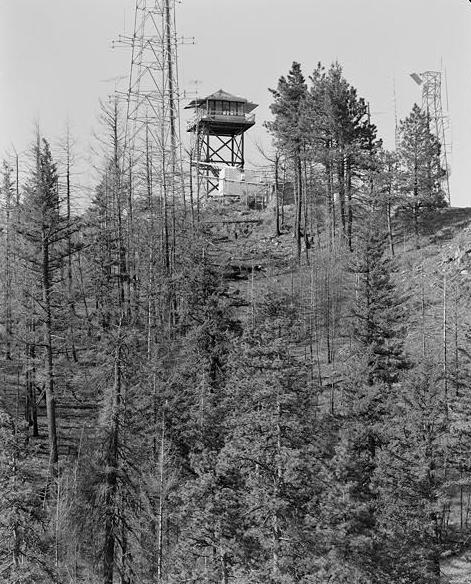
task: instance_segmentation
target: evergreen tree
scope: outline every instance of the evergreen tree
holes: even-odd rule
[[[384,576],[381,567],[383,544],[380,537],[377,516],[380,508],[374,479],[378,454],[387,442],[386,424],[388,408],[401,373],[409,365],[404,352],[405,320],[404,300],[399,296],[391,276],[391,260],[384,255],[386,239],[378,219],[380,214],[373,209],[361,230],[361,235],[351,267],[356,280],[355,299],[352,310],[352,328],[354,344],[345,368],[342,389],[343,398],[338,412],[339,434],[334,456],[324,470],[325,479],[329,484],[321,509],[325,546],[329,551],[330,560],[324,568],[328,574],[361,582],[382,583]],[[344,567],[339,571],[338,563]]]
[[[394,258],[395,252],[395,248],[393,224],[394,211],[400,202],[400,194],[398,191],[398,161],[396,152],[391,152],[380,148],[376,154],[372,170],[370,176],[370,183],[371,189],[370,196],[366,198],[368,204],[375,205],[379,212],[387,233],[390,255]]]
[[[354,274],[356,283],[355,298],[352,309],[353,325],[353,337],[356,343],[356,352],[364,359],[368,383],[385,383],[390,387],[398,380],[400,371],[407,367],[407,360],[404,353],[404,346],[406,317],[405,298],[400,296],[393,280],[394,262],[385,255],[386,239],[387,235],[381,224],[381,216],[379,211],[373,210],[366,218],[361,230],[357,251],[349,269]]]
[[[403,196],[401,206],[407,220],[412,222],[417,246],[420,229],[420,223],[427,212],[445,206],[446,202],[441,185],[441,181],[445,173],[440,164],[440,154],[441,146],[438,140],[431,132],[429,116],[415,104],[409,116],[400,123],[399,132],[400,137],[399,148],[400,178]]]
[[[14,213],[15,209],[14,196],[13,170],[7,162],[3,160],[2,173],[2,182],[0,189],[3,199],[3,231],[4,229],[3,263],[4,267],[2,275],[4,310],[3,320],[5,329],[5,356],[7,360],[12,360],[13,330],[13,306],[14,302],[13,293],[13,283],[14,277],[13,270],[14,232],[13,226],[16,214]]]
[[[376,137],[376,127],[371,123],[368,106],[364,98],[359,97],[355,88],[344,78],[342,68],[339,63],[335,63],[327,70],[319,63],[312,75],[306,116],[310,134],[310,140],[313,145],[312,154],[324,165],[326,180],[328,205],[331,227],[335,232],[336,226],[336,214],[334,202],[334,190],[338,192],[339,209],[342,231],[352,251],[353,222],[355,217],[355,208],[359,205],[355,201],[355,192],[359,191],[358,184],[365,181],[364,175],[374,164],[374,156],[381,144]]]
[[[171,578],[185,579],[198,574],[200,579],[212,582],[227,582],[237,545],[233,545],[239,522],[239,507],[231,487],[233,479],[217,469],[218,456],[224,444],[227,411],[224,406],[224,387],[226,382],[229,353],[233,337],[239,333],[240,324],[233,319],[220,274],[204,258],[198,257],[196,247],[192,260],[182,274],[180,286],[180,305],[178,367],[173,366],[174,376],[171,382],[166,384],[164,395],[167,403],[167,435],[174,457],[174,464],[180,469],[181,483],[170,496],[179,508],[169,510],[169,514],[178,525],[181,536],[175,549],[169,551],[173,560],[168,562],[167,572]]]
[[[125,199],[128,187],[121,165],[122,141],[119,110],[116,101],[109,108],[101,108],[105,134],[107,138],[104,171],[87,221],[86,232],[88,243],[86,255],[89,279],[88,286],[94,293],[95,310],[91,314],[94,336],[89,340],[88,351],[93,357],[93,371],[100,408],[100,414],[95,434],[95,448],[87,466],[90,476],[89,483],[82,486],[83,498],[94,511],[86,521],[93,523],[93,531],[100,546],[92,546],[84,529],[84,541],[92,549],[92,557],[101,563],[100,575],[104,584],[113,584],[117,573],[124,584],[129,584],[132,574],[129,552],[130,526],[137,494],[133,478],[139,476],[135,469],[131,472],[133,448],[130,438],[130,418],[135,406],[131,399],[130,388],[144,356],[142,349],[143,336],[137,328],[132,311],[129,267],[130,257],[129,227],[126,223]]]
[[[375,485],[378,495],[377,519],[384,550],[382,569],[388,581],[394,583],[438,584],[440,580],[440,554],[446,543],[446,517],[450,493],[447,474],[448,447],[446,438],[449,425],[446,400],[442,388],[441,373],[432,363],[423,363],[410,375],[397,395],[389,400],[389,412],[385,445],[378,455],[375,476]]]
[[[58,581],[54,563],[54,542],[49,531],[49,508],[43,504],[43,495],[40,486],[43,482],[41,459],[35,456],[28,439],[28,427],[24,424],[19,424],[2,410],[0,414],[0,573],[2,582],[6,584],[51,584]]]
[[[294,62],[287,76],[280,77],[276,91],[271,89],[274,101],[270,108],[275,117],[274,121],[265,125],[274,136],[277,149],[284,152],[286,156],[291,162],[295,185],[296,204],[295,217],[295,235],[297,246],[298,261],[301,256],[301,247],[303,235],[302,214],[305,195],[304,191],[305,183],[303,178],[302,163],[305,141],[304,112],[307,88],[299,63]]]
[[[304,525],[319,487],[316,475],[315,440],[316,430],[313,426],[316,389],[310,386],[306,367],[291,354],[290,344],[297,329],[296,307],[288,298],[270,296],[262,302],[253,328],[246,331],[237,350],[232,357],[232,374],[227,383],[227,421],[228,433],[225,446],[220,456],[219,467],[226,477],[238,476],[236,492],[241,506],[240,545],[244,553],[235,563],[234,571],[254,582],[296,582],[311,571],[313,556],[316,552],[315,539],[311,540]]]
[[[57,473],[58,453],[56,405],[56,363],[59,350],[55,341],[55,335],[64,328],[64,299],[63,276],[64,261],[67,253],[66,241],[72,231],[76,229],[76,225],[67,219],[62,213],[58,187],[58,173],[48,142],[39,138],[34,148],[35,165],[26,187],[19,213],[18,231],[20,236],[20,256],[27,271],[29,288],[25,293],[32,301],[38,322],[31,325],[33,330],[39,323],[42,335],[33,339],[33,344],[43,347],[44,390],[46,402],[50,456],[50,467],[52,474]]]

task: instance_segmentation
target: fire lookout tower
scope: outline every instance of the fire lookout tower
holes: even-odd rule
[[[246,99],[232,95],[221,89],[208,97],[193,99],[184,109],[194,109],[194,115],[188,124],[187,131],[192,132],[195,136],[192,165],[196,167],[196,171],[198,183],[198,192],[207,196],[218,190],[219,180],[219,174],[222,167],[229,166],[240,168],[244,168],[244,133],[255,124],[255,116],[251,112],[258,106]]]

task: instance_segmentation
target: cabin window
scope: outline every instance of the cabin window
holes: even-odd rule
[[[207,102],[209,115],[241,116],[245,115],[244,114],[244,103],[238,102],[233,102],[222,100],[210,100]]]

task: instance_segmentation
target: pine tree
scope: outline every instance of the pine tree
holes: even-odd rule
[[[104,130],[107,137],[104,170],[87,220],[86,233],[88,244],[86,256],[89,279],[88,286],[93,293],[95,308],[91,315],[94,334],[87,349],[93,357],[93,373],[99,391],[96,398],[100,405],[100,415],[95,434],[96,448],[89,462],[90,484],[83,486],[83,497],[94,511],[89,519],[101,544],[94,552],[101,565],[100,575],[104,584],[114,584],[116,574],[120,574],[123,583],[128,584],[130,567],[128,554],[132,508],[137,497],[129,468],[131,463],[131,450],[129,442],[129,416],[134,407],[130,400],[129,391],[143,356],[141,352],[143,337],[137,329],[132,312],[129,267],[130,257],[126,205],[127,184],[122,169],[122,147],[120,117],[116,101],[108,108],[102,107]]]
[[[401,207],[407,220],[412,222],[417,246],[420,229],[420,223],[427,212],[445,206],[446,202],[441,185],[441,180],[445,173],[440,164],[440,154],[441,146],[438,140],[431,132],[429,116],[415,104],[409,116],[400,123],[399,132],[400,137],[399,148],[399,155],[401,190],[403,194]]]
[[[76,228],[75,224],[62,214],[61,203],[58,190],[58,173],[48,142],[44,139],[40,140],[38,134],[38,141],[34,148],[35,165],[26,187],[19,213],[18,231],[20,236],[20,249],[19,254],[27,271],[29,288],[25,293],[32,301],[38,322],[33,324],[32,329],[39,323],[41,331],[41,338],[34,338],[32,345],[43,347],[44,388],[47,414],[51,472],[57,475],[58,453],[56,403],[56,359],[59,349],[56,345],[55,336],[64,325],[62,300],[64,296],[63,283],[63,272],[64,262],[68,252],[66,245],[67,239]]]
[[[287,157],[291,162],[295,185],[296,202],[295,219],[295,234],[298,260],[300,260],[303,234],[302,213],[305,195],[304,191],[305,183],[303,177],[302,162],[305,139],[304,118],[304,110],[307,93],[307,87],[299,63],[294,62],[287,76],[280,77],[276,90],[270,90],[275,100],[270,108],[275,117],[274,121],[265,125],[274,136],[277,148],[285,153]]]
[[[339,209],[342,232],[351,251],[353,246],[352,236],[354,219],[357,214],[355,207],[359,206],[355,201],[354,193],[359,190],[359,184],[365,181],[364,175],[371,167],[374,162],[374,156],[380,144],[376,137],[376,127],[371,123],[368,106],[364,98],[359,97],[355,88],[344,77],[340,63],[335,63],[327,70],[319,63],[312,75],[305,116],[312,147],[312,154],[325,168],[328,208],[332,233],[336,230],[336,212],[334,198],[334,190],[338,192]]]
[[[378,455],[387,440],[386,424],[390,401],[401,374],[409,365],[404,351],[405,319],[404,301],[398,293],[391,276],[391,260],[385,256],[386,236],[379,221],[379,212],[373,209],[361,229],[361,236],[350,268],[356,279],[355,299],[351,311],[353,340],[352,351],[343,370],[342,399],[338,413],[339,433],[334,455],[325,468],[325,480],[329,484],[321,509],[325,547],[330,550],[330,561],[325,568],[329,575],[378,584],[384,581],[380,560],[383,553],[377,518],[379,508],[378,495],[374,479]],[[344,567],[339,572],[338,563]]]
[[[372,188],[369,199],[370,204],[374,204],[378,209],[383,218],[382,223],[384,223],[387,231],[389,250],[392,258],[395,254],[395,247],[393,227],[393,219],[394,211],[400,202],[400,194],[398,191],[398,160],[396,152],[391,152],[380,148],[376,154],[372,170],[370,175]]]
[[[378,455],[375,473],[375,486],[378,493],[377,519],[384,550],[382,569],[388,581],[402,583],[438,584],[440,580],[440,554],[446,541],[445,522],[449,498],[447,470],[449,453],[446,437],[449,432],[447,405],[442,388],[441,373],[432,363],[423,363],[410,374],[398,394],[390,399],[386,442]]]
[[[399,373],[407,367],[407,360],[404,353],[405,328],[406,320],[405,298],[400,296],[393,281],[394,263],[385,253],[387,235],[382,226],[380,211],[373,210],[367,216],[361,229],[357,252],[350,268],[356,280],[355,299],[352,309],[353,325],[353,337],[356,343],[356,351],[365,361],[368,383],[384,383],[391,387],[398,379]]]
[[[291,353],[290,346],[297,329],[296,307],[286,296],[270,296],[263,301],[256,316],[254,327],[246,331],[232,358],[232,373],[227,384],[227,420],[228,434],[225,447],[220,455],[219,467],[236,487],[236,492],[242,506],[239,539],[240,550],[245,553],[233,563],[235,572],[255,582],[292,582],[310,572],[312,556],[317,552],[303,526],[312,500],[316,498],[319,487],[316,477],[316,459],[312,456],[311,441],[315,442],[313,425],[316,389],[309,385],[307,368]]]
[[[40,459],[35,456],[28,439],[28,428],[26,424],[18,423],[1,409],[0,414],[0,570],[1,580],[7,584],[51,584],[58,581],[54,563],[53,541],[48,530],[49,525],[48,508],[43,504],[41,487],[43,480]]]
[[[240,326],[233,318],[220,275],[204,258],[197,257],[197,246],[193,258],[183,272],[180,285],[179,336],[177,341],[179,365],[173,367],[173,380],[166,384],[164,395],[166,400],[167,440],[173,453],[174,463],[180,469],[181,483],[171,497],[178,502],[178,509],[168,510],[169,515],[177,523],[180,535],[178,545],[168,551],[174,561],[167,561],[167,574],[173,578],[186,579],[192,574],[199,574],[210,581],[227,582],[234,554],[233,535],[237,530],[239,507],[230,486],[232,479],[217,470],[217,460],[224,443],[226,414],[223,402],[230,346]]]
[[[7,360],[12,360],[13,330],[13,271],[14,231],[13,225],[15,216],[14,191],[14,186],[12,174],[13,170],[7,162],[3,160],[2,173],[2,183],[0,187],[3,199],[3,209],[4,255],[3,260],[4,268],[2,276],[4,309],[4,314],[3,319],[5,330],[5,356]]]

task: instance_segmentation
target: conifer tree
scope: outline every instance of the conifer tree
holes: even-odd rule
[[[305,182],[303,178],[302,164],[305,141],[304,116],[304,110],[307,93],[307,87],[299,63],[294,62],[287,76],[280,77],[276,90],[270,90],[275,100],[270,107],[272,112],[275,117],[274,121],[266,124],[269,130],[274,135],[278,150],[284,152],[291,163],[294,178],[296,198],[295,225],[294,229],[297,248],[297,256],[300,261],[303,234],[302,213],[305,194],[304,192]]]
[[[420,224],[426,212],[445,206],[446,202],[441,185],[441,180],[445,173],[440,164],[440,155],[441,145],[430,129],[430,118],[416,103],[410,114],[405,120],[401,121],[399,129],[400,134],[399,155],[401,190],[403,194],[401,205],[406,219],[412,223],[417,246],[420,230]]]
[[[384,383],[390,387],[398,380],[400,372],[407,367],[407,360],[404,351],[405,328],[406,320],[405,298],[401,297],[393,280],[394,263],[385,253],[387,234],[382,226],[380,210],[373,210],[368,214],[360,231],[358,248],[350,268],[356,279],[356,292],[352,310],[353,324],[353,336],[357,345],[356,349],[365,361],[368,383],[372,384],[377,382]]]
[[[393,225],[393,218],[395,211],[400,203],[400,194],[398,191],[398,162],[397,153],[381,149],[376,154],[375,161],[370,176],[371,180],[370,185],[372,188],[369,199],[370,204],[375,204],[383,218],[382,223],[384,223],[387,231],[389,251],[392,258],[395,254],[395,245]]]
[[[374,161],[374,156],[380,144],[376,137],[376,127],[371,123],[368,106],[364,98],[358,97],[356,89],[344,78],[341,64],[335,63],[327,70],[319,63],[312,75],[304,122],[309,129],[309,139],[312,146],[311,154],[325,167],[326,188],[331,230],[335,233],[337,219],[333,191],[337,191],[342,232],[348,243],[348,247],[352,250],[353,223],[358,205],[354,194],[360,190],[358,184],[365,181],[364,175],[371,167]]]
[[[173,553],[174,567],[167,561],[167,570],[172,577],[187,578],[193,573],[205,574],[209,581],[227,582],[234,554],[233,535],[237,530],[239,506],[229,486],[233,480],[217,470],[217,461],[227,430],[225,423],[227,413],[224,406],[224,387],[226,382],[230,345],[240,326],[233,318],[219,273],[203,258],[197,257],[197,247],[193,254],[193,261],[184,269],[181,280],[179,322],[180,338],[176,341],[180,347],[178,354],[180,365],[174,368],[174,379],[165,386],[167,438],[173,452],[175,465],[180,469],[181,483],[172,496],[179,500],[179,508],[168,512],[178,524],[181,537]]]
[[[43,484],[40,458],[35,456],[28,439],[28,429],[26,424],[15,421],[1,409],[0,414],[0,578],[6,584],[52,584],[58,581],[54,563],[53,541],[49,532],[48,506],[43,505],[41,484]]]
[[[140,351],[143,339],[138,330],[132,314],[129,280],[129,245],[126,203],[128,185],[122,170],[122,140],[119,110],[116,101],[110,106],[101,108],[106,138],[104,170],[88,215],[85,232],[88,244],[85,256],[88,277],[87,288],[91,291],[95,306],[90,316],[93,334],[88,346],[88,353],[93,356],[93,374],[98,391],[95,398],[99,405],[100,414],[95,434],[96,448],[86,466],[90,475],[89,484],[81,486],[82,498],[94,512],[87,519],[87,525],[91,525],[100,545],[92,548],[91,556],[102,565],[99,572],[104,584],[113,584],[118,573],[123,583],[128,584],[131,570],[129,555],[130,525],[137,492],[129,470],[132,448],[129,438],[130,414],[135,410],[130,398],[130,388],[144,356]],[[84,542],[90,550],[90,541],[84,529]]]
[[[404,352],[405,320],[404,300],[398,293],[391,276],[391,259],[385,256],[386,234],[382,229],[378,211],[373,208],[365,219],[351,268],[356,280],[355,298],[352,309],[353,347],[348,361],[342,388],[343,400],[338,414],[339,434],[334,456],[326,467],[325,479],[329,483],[321,511],[327,548],[331,550],[330,576],[336,572],[336,562],[343,566],[342,577],[352,580],[357,577],[367,582],[382,583],[381,560],[383,552],[377,517],[379,509],[378,496],[374,480],[378,454],[387,440],[386,425],[388,421],[387,414],[393,392],[402,372],[408,368],[408,360]]]
[[[447,473],[448,447],[445,437],[449,431],[447,404],[442,390],[441,373],[432,363],[425,362],[410,374],[398,394],[389,400],[389,412],[385,445],[378,454],[375,475],[375,487],[378,494],[377,519],[383,550],[382,570],[386,579],[394,583],[405,583],[438,584],[440,580],[440,554],[446,544],[446,510],[450,495]]]
[[[7,360],[12,360],[13,330],[13,271],[12,266],[13,262],[14,240],[13,233],[14,213],[15,209],[14,196],[13,170],[7,162],[3,160],[1,192],[3,199],[3,227],[4,243],[3,248],[4,252],[3,257],[3,261],[4,267],[2,276],[4,313],[3,319],[5,331],[5,355]]]
[[[64,326],[63,311],[63,272],[64,262],[67,255],[66,240],[77,227],[62,214],[61,205],[58,189],[58,173],[48,142],[44,139],[40,140],[39,136],[34,149],[35,165],[26,187],[19,213],[18,231],[20,236],[20,256],[28,273],[30,289],[25,291],[32,302],[41,328],[41,338],[35,338],[33,343],[43,347],[44,361],[43,367],[45,380],[44,387],[47,414],[51,472],[57,474],[58,453],[56,403],[56,378],[55,363],[59,350],[55,342],[55,334]]]
[[[239,574],[243,574],[255,582],[287,582],[308,573],[312,555],[316,553],[315,545],[308,551],[306,546],[308,538],[303,526],[310,502],[316,497],[319,487],[316,477],[316,460],[309,456],[311,440],[315,440],[315,430],[312,426],[316,390],[308,384],[307,368],[290,353],[289,344],[297,329],[296,307],[286,296],[270,296],[262,302],[253,327],[246,331],[233,357],[232,374],[227,385],[227,420],[228,434],[225,447],[220,456],[219,468],[231,479],[242,507],[239,548],[244,554],[234,562]],[[234,476],[239,478],[234,484]]]

